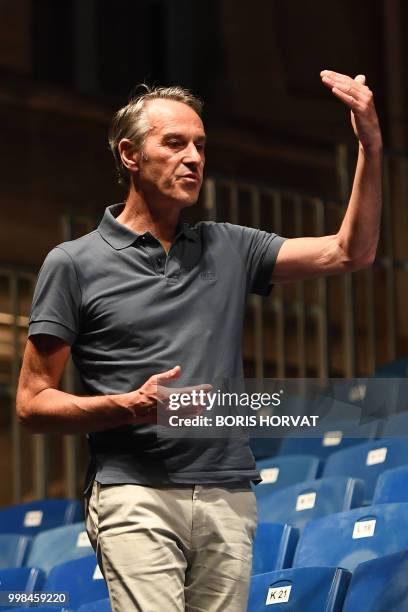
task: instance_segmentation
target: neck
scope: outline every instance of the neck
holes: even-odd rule
[[[174,207],[174,203],[161,202],[156,206],[147,201],[140,193],[131,188],[125,202],[125,206],[123,210],[117,218],[117,221],[123,224],[136,233],[142,233],[149,232],[161,242],[167,252],[175,235],[177,225],[179,221],[180,211],[179,207]]]

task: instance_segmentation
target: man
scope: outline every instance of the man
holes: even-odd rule
[[[166,401],[174,384],[188,385],[187,390],[210,388],[205,384],[242,377],[241,332],[245,300],[249,292],[267,295],[272,284],[355,270],[372,264],[378,240],[381,196],[381,135],[371,93],[362,74],[354,79],[328,70],[321,73],[322,82],[352,110],[352,124],[360,146],[352,195],[338,234],[322,237],[287,239],[255,229],[226,224],[204,223],[193,227],[180,223],[180,212],[197,201],[203,178],[205,138],[198,100],[180,88],[155,89],[138,97],[117,113],[111,127],[110,143],[121,178],[129,187],[125,203],[108,207],[97,231],[54,248],[43,263],[35,292],[17,398],[19,419],[33,432],[90,433],[89,438],[93,463],[88,482],[87,529],[108,583],[113,612],[143,611],[238,612],[246,607],[256,509],[249,482],[259,477],[245,437],[233,436],[223,439],[173,435],[155,421],[167,409]],[[80,397],[57,390],[70,351],[88,395]],[[186,414],[197,408],[185,407]]]

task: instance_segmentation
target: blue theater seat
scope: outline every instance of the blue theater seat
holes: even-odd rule
[[[408,609],[408,550],[361,563],[354,572],[352,578],[343,608],[344,612],[402,612]]]
[[[390,415],[384,420],[380,429],[379,433],[379,437],[385,438],[389,437],[404,438],[402,437],[408,438],[408,412],[406,411]]]
[[[263,460],[257,462],[257,466],[261,474],[263,482],[256,486],[254,490],[257,497],[264,494],[268,494],[273,490],[277,490],[283,487],[309,480],[314,480],[318,475],[320,463],[319,458],[308,455],[295,455],[293,456],[281,456]]]
[[[282,437],[287,433],[287,427],[273,428],[273,437],[271,437],[271,429],[263,427],[250,428],[249,434],[250,436],[250,446],[257,461],[261,459],[267,459],[276,456],[279,452]],[[267,407],[263,407],[262,412],[263,416],[270,416],[278,414],[281,416],[287,415],[294,416],[301,416],[314,414],[310,407],[313,402],[302,394],[298,395],[287,394],[284,401],[278,408],[273,406]]]
[[[277,491],[273,491],[268,495],[264,495],[257,499],[258,521],[264,523],[272,522],[277,523],[286,523],[301,530],[309,520],[337,512],[345,511],[362,505],[364,498],[364,486],[363,481],[345,477],[329,477],[323,479],[304,482]]]
[[[342,567],[353,572],[359,563],[385,555],[408,549],[408,504],[383,504],[351,510],[347,512],[338,513],[310,521],[305,527],[298,544],[292,567],[331,566]]]
[[[292,436],[288,436],[282,440],[279,454],[284,455],[307,454],[316,456],[325,461],[330,455],[339,450],[360,444],[375,438],[378,430],[378,423],[375,421],[361,425],[357,422],[345,421],[325,425],[312,433],[317,434],[313,437],[303,438]]]
[[[298,530],[286,524],[266,524],[258,523],[253,545],[253,557],[252,574],[258,574],[284,568],[290,567],[291,565],[299,535]]]
[[[73,523],[82,520],[83,516],[82,504],[78,500],[58,499],[45,499],[7,507],[0,510],[0,533],[17,533],[29,535],[34,535],[45,530],[56,527]]]
[[[402,378],[391,374],[389,375],[375,376],[369,379],[368,378],[366,395],[363,402],[362,407],[363,420],[376,418],[379,419],[386,419],[391,415],[408,410],[408,378]]]
[[[373,500],[373,504],[403,502],[408,502],[408,465],[384,471],[380,476],[379,476],[375,490]]]
[[[43,590],[50,592],[69,592],[69,600],[68,607],[76,609],[81,605],[89,602],[104,599],[108,597],[108,591],[106,583],[98,567],[95,555],[92,555],[64,563],[55,567],[46,580]]]
[[[111,612],[111,607],[109,599],[105,599],[85,604],[79,607],[77,612]]]
[[[344,599],[351,575],[348,571],[338,568],[315,567],[317,568],[303,568],[289,569],[252,576],[247,612],[267,612],[271,610],[279,612],[341,612]]]
[[[4,568],[21,567],[24,563],[29,547],[31,541],[31,537],[18,534],[0,534],[0,568]]]
[[[0,590],[13,592],[16,591],[22,591],[28,594],[33,592],[42,590],[45,577],[44,573],[40,569],[34,568],[12,568],[0,570]],[[6,605],[0,605],[0,610],[4,610],[9,609],[10,606]]]
[[[81,522],[50,530],[37,535],[34,539],[25,565],[36,567],[40,567],[48,574],[53,567],[64,562],[90,555],[93,551],[86,532],[84,523]]]
[[[333,453],[328,459],[323,471],[323,476],[338,476],[342,475],[361,479],[365,482],[366,496],[365,503],[370,503],[373,497],[375,486],[379,475],[386,470],[395,467],[408,464],[408,444],[406,440],[402,439],[389,439],[391,438],[365,443]]]

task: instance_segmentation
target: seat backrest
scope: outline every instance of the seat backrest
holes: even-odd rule
[[[343,608],[344,612],[354,612],[361,609],[367,612],[378,612],[382,610],[390,612],[408,610],[408,551],[403,551],[361,563],[354,572],[352,578]]]
[[[374,493],[373,504],[403,502],[408,502],[408,465],[384,471],[379,477],[377,483]]]
[[[359,563],[385,555],[394,553],[408,548],[408,504],[382,504],[348,511],[331,515],[311,521],[306,525],[298,543],[292,567],[331,566],[342,567],[353,572]]]
[[[42,590],[45,578],[44,572],[37,568],[25,568],[18,568],[0,569],[0,591],[23,591],[27,594]],[[21,605],[23,605],[25,601],[21,601]]]
[[[271,610],[284,612],[299,610],[303,612],[340,612],[342,607],[351,575],[348,571],[339,568],[325,567],[317,567],[315,568],[303,568],[289,569],[256,575],[252,577],[251,581],[248,606],[247,612],[267,612]]]
[[[17,533],[29,535],[34,535],[45,530],[79,521],[83,519],[82,505],[78,500],[60,499],[45,499],[7,507],[0,510],[0,533]]]
[[[264,523],[285,523],[302,530],[308,521],[323,516],[337,512],[345,511],[362,505],[364,497],[364,483],[360,480],[339,476],[341,477],[331,477],[309,481],[286,487],[277,491],[272,490],[269,495],[264,494],[257,499],[258,521]],[[270,486],[265,484],[265,488]]]
[[[108,597],[108,591],[106,583],[99,569],[95,555],[91,555],[67,562],[53,568],[46,580],[44,587],[44,591],[55,592],[65,592],[69,593],[69,598],[68,607],[76,609],[81,605],[88,602],[104,599]]]
[[[0,534],[0,568],[4,568],[21,567],[24,563],[31,541],[31,537],[18,534]]]
[[[384,438],[391,438],[395,437],[408,438],[408,412],[406,411],[404,412],[399,412],[395,414],[387,416],[387,417],[383,422],[381,428],[379,432],[379,437]]]
[[[269,427],[260,426],[251,428],[248,432],[250,436],[250,446],[256,460],[267,459],[278,455],[281,442],[281,438],[285,435],[288,427],[274,427],[272,436]],[[303,417],[314,413],[309,411],[310,403],[303,391],[299,394],[293,395],[285,388],[285,399],[280,405],[278,409],[279,416]],[[267,406],[264,405],[261,412],[263,417],[271,417],[277,414],[277,408],[271,405]],[[292,383],[296,379],[292,379]]]
[[[285,437],[282,441],[279,453],[280,455],[303,454],[313,455],[325,461],[330,455],[339,450],[364,443],[375,438],[378,428],[378,422],[372,422],[361,425],[358,422],[342,421],[331,423],[325,427],[321,427],[318,432],[314,432],[314,437],[301,438],[293,435]]]
[[[408,445],[405,439],[390,439],[378,440],[359,445],[333,453],[328,459],[323,471],[323,476],[338,476],[342,475],[361,479],[365,481],[366,495],[365,503],[370,503],[373,497],[375,486],[379,475],[386,470],[398,466],[408,464]]]
[[[366,422],[373,419],[386,420],[391,415],[408,409],[407,399],[408,385],[408,378],[404,378],[390,372],[389,374],[383,374],[380,376],[375,376],[367,380],[367,388],[365,397],[362,406],[362,421]]]
[[[269,490],[274,489],[276,490],[280,488],[308,480],[314,480],[318,475],[320,463],[318,457],[307,455],[294,455],[292,456],[280,456],[262,460],[256,463],[264,481],[255,487],[255,493],[257,496],[263,494],[264,487],[268,484]]]
[[[34,539],[26,563],[29,566],[42,568],[47,574],[55,566],[70,560],[90,555],[93,551],[83,522],[52,529],[39,534]]]
[[[298,530],[286,524],[265,524],[259,523],[255,535],[253,546],[253,558],[252,573],[256,574],[290,567],[298,540],[299,534]]]

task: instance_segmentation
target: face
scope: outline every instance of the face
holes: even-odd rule
[[[138,178],[140,187],[148,199],[155,201],[170,201],[177,204],[181,207],[189,206],[197,201],[202,183],[205,158],[205,134],[202,121],[195,111],[185,104],[177,101],[158,99],[147,103],[145,109],[147,121],[151,127],[138,162]]]

